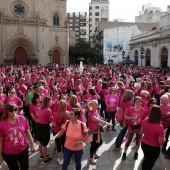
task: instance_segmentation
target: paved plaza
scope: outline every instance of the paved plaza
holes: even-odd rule
[[[139,151],[139,156],[138,160],[135,161],[133,157],[134,156],[135,148],[135,144],[136,143],[132,142],[128,150],[127,155],[127,159],[124,161],[121,160],[122,152],[124,151],[113,151],[114,146],[114,142],[120,130],[120,126],[117,125],[116,130],[116,132],[111,131],[107,132],[106,131],[102,133],[103,139],[103,144],[100,148],[98,153],[101,155],[101,158],[97,160],[97,164],[95,165],[89,165],[88,161],[89,155],[89,150],[90,144],[88,144],[85,148],[83,157],[82,162],[82,170],[134,170],[141,170],[141,166],[143,155],[143,153],[141,149]],[[61,166],[57,163],[57,154],[53,155],[52,154],[54,145],[53,143],[49,145],[48,151],[52,156],[54,158],[52,162],[46,165],[42,165],[42,160],[39,160],[39,153],[37,150],[35,153],[31,153],[30,156],[30,170],[61,170]],[[163,154],[161,153],[159,158],[154,167],[153,170],[170,170],[170,165],[169,167],[170,160],[165,159]],[[69,170],[73,170],[75,169],[74,158],[72,158],[72,160],[68,169]],[[4,170],[8,169],[9,168],[3,167]]]

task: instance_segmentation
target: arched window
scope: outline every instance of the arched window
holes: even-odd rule
[[[53,25],[59,26],[59,17],[58,13],[55,13],[53,19]]]

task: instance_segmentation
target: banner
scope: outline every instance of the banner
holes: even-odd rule
[[[122,52],[124,49],[124,42],[105,42],[105,54],[115,55],[122,54]]]

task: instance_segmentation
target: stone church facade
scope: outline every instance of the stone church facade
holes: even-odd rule
[[[69,60],[68,53],[69,44],[68,43],[68,30],[66,14],[66,0],[4,0],[0,0],[0,64],[46,64],[50,62],[54,63],[63,64],[68,64]],[[47,53],[51,52],[51,56]]]

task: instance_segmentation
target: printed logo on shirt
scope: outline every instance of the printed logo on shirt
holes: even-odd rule
[[[17,128],[12,128],[14,129],[11,129],[8,135],[10,139],[10,140],[14,145],[14,146],[18,145],[21,141],[22,136],[22,132]]]

